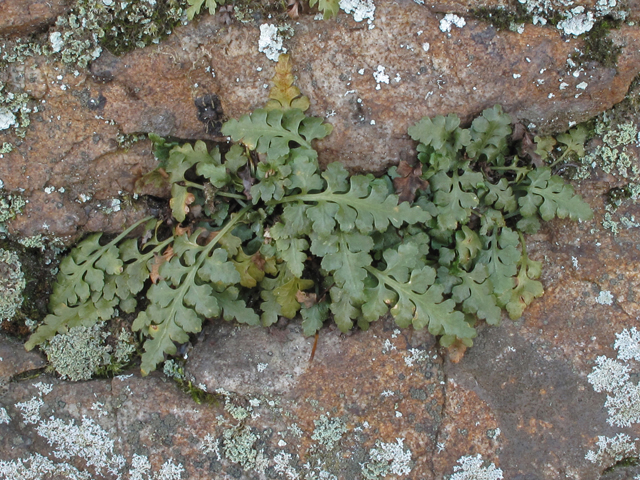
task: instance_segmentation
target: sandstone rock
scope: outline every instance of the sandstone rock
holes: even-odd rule
[[[192,374],[198,384],[203,383],[209,391],[215,391],[220,388],[235,393],[244,395],[257,394],[282,394],[288,392],[297,381],[298,377],[305,372],[311,352],[310,342],[301,334],[299,327],[291,326],[284,329],[240,328],[230,323],[217,323],[204,331],[204,339],[189,355],[189,365],[188,372]],[[248,351],[243,347],[251,343],[252,349]]]
[[[570,56],[583,45],[581,39],[565,39],[555,27],[526,26],[523,34],[497,30],[488,24],[468,19],[465,26],[447,33],[440,30],[442,15],[408,0],[400,4],[384,3],[377,5],[373,30],[341,13],[335,21],[317,21],[305,15],[292,25],[295,35],[284,43],[291,53],[299,88],[311,98],[311,114],[324,117],[335,126],[332,135],[317,144],[322,162],[341,160],[354,170],[379,171],[412,154],[414,146],[405,131],[424,115],[456,113],[467,122],[485,108],[500,103],[513,117],[537,131],[565,130],[570,123],[584,121],[621,100],[634,76],[640,71],[640,29],[627,26],[610,34],[623,48],[616,69],[604,68],[594,62],[571,67]],[[106,53],[91,65],[91,75],[66,71],[64,66],[37,58],[24,66],[11,66],[7,72],[9,84],[25,90],[39,100],[26,139],[12,139],[16,146],[0,165],[0,176],[7,191],[23,189],[22,195],[30,201],[25,213],[8,227],[17,235],[31,235],[43,232],[72,238],[89,229],[113,231],[151,211],[145,203],[135,203],[139,212],[112,214],[111,202],[129,203],[134,179],[155,166],[147,141],[122,149],[122,134],[156,133],[187,139],[215,139],[198,119],[195,100],[207,94],[218,94],[226,118],[236,118],[264,104],[275,64],[258,51],[259,28],[237,23],[223,25],[214,17],[204,16],[201,20],[180,28],[164,42],[117,57]]]
[[[36,370],[45,366],[46,362],[42,355],[36,352],[32,352],[26,353],[21,342],[11,339],[0,333],[0,386],[6,383],[14,376],[32,370]]]
[[[67,11],[70,7],[68,0],[4,0],[0,5],[0,35],[12,35],[23,36],[54,23],[57,17]]]
[[[450,34],[440,31],[440,17],[411,1],[399,5],[387,3],[376,6],[375,28],[369,30],[341,15],[329,30],[324,23],[302,17],[294,26],[295,34],[286,44],[297,70],[298,86],[311,100],[311,113],[327,118],[335,127],[333,134],[318,145],[327,158],[340,159],[356,169],[379,170],[406,154],[413,146],[406,135],[406,129],[421,117],[454,112],[467,121],[485,108],[500,103],[517,120],[535,124],[539,130],[564,130],[572,122],[583,121],[622,99],[631,80],[640,70],[640,58],[637,47],[640,37],[636,28],[626,28],[613,33],[617,42],[625,45],[616,70],[603,68],[594,63],[572,68],[568,58],[583,44],[580,39],[564,39],[556,28],[527,26],[522,34],[497,30],[485,23],[469,20],[463,28],[454,27]],[[262,105],[267,93],[264,89],[273,73],[273,64],[256,50],[259,31],[253,27],[219,26],[214,19],[205,18],[198,25],[187,27],[154,52],[137,51],[119,59],[97,60],[92,67],[94,72],[112,81],[104,86],[105,114],[116,121],[127,132],[149,131],[153,127],[183,138],[206,138],[204,127],[197,122],[193,97],[216,92],[228,117],[237,117]],[[161,95],[164,99],[160,110],[156,106]]]
[[[479,327],[479,337],[457,365],[449,362],[426,331],[398,330],[388,317],[373,324],[370,330],[345,336],[328,327],[320,332],[315,358],[310,360],[313,339],[303,338],[295,321],[285,328],[253,329],[222,323],[205,327],[206,337],[187,353],[185,389],[222,390],[199,405],[159,372],[142,379],[136,371],[114,379],[72,383],[46,376],[7,384],[0,394],[0,477],[29,478],[23,471],[11,477],[5,472],[22,462],[30,469],[37,458],[59,478],[68,478],[75,467],[91,478],[134,478],[134,473],[174,472],[177,479],[325,478],[354,479],[392,477],[438,480],[461,471],[476,479],[492,469],[506,479],[616,479],[637,476],[637,466],[601,473],[618,462],[611,452],[600,452],[597,441],[629,434],[629,447],[640,434],[640,421],[621,428],[606,407],[608,392],[595,391],[592,375],[599,357],[622,361],[615,343],[621,333],[635,328],[640,314],[638,228],[631,222],[615,236],[603,228],[607,191],[629,181],[599,172],[579,188],[597,214],[592,222],[579,224],[556,220],[527,240],[529,256],[544,263],[542,282],[547,290],[516,323],[505,319],[502,327]],[[439,17],[409,1],[400,8],[379,4],[372,31],[342,16],[332,25],[303,18],[289,43],[301,88],[311,99],[313,113],[323,116],[334,109],[335,132],[319,147],[324,158],[348,160],[352,169],[381,169],[412,148],[405,129],[421,116],[454,111],[468,118],[492,103],[504,103],[515,118],[561,129],[606,108],[623,96],[638,67],[638,29],[626,28],[614,34],[626,46],[616,72],[587,64],[576,78],[566,68],[566,57],[581,40],[564,41],[554,29],[526,26],[523,35],[498,31],[472,20],[449,36],[439,30]],[[26,139],[0,163],[0,177],[9,191],[21,189],[30,202],[25,213],[10,225],[13,232],[39,233],[46,221],[51,232],[72,234],[78,230],[116,230],[151,208],[145,204],[113,213],[117,191],[130,192],[133,180],[155,165],[146,140],[121,148],[115,140],[119,132],[160,131],[188,138],[212,138],[198,121],[194,99],[206,93],[218,93],[228,117],[244,114],[264,102],[274,65],[257,51],[257,28],[243,26],[221,27],[207,16],[162,44],[118,58],[105,56],[93,65],[94,78],[36,59],[23,85],[41,102]],[[44,360],[0,340],[0,378],[41,366]],[[639,206],[629,200],[616,214],[640,219]],[[372,74],[380,64],[391,78],[377,90]],[[636,387],[638,362],[625,360],[631,371],[628,387]],[[16,358],[16,365],[3,372],[6,358]],[[577,86],[583,81],[589,84],[577,99]],[[560,91],[558,78],[571,85]],[[84,191],[94,198],[81,204]],[[630,160],[638,165],[637,149]]]

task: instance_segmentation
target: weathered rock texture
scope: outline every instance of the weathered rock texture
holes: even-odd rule
[[[54,23],[57,17],[67,11],[69,7],[70,1],[66,0],[4,0],[0,2],[0,35],[27,35],[39,29],[45,28],[49,25]]]
[[[538,131],[565,130],[571,122],[581,122],[621,101],[640,68],[640,28],[624,26],[610,35],[622,49],[616,68],[605,68],[594,62],[571,66],[570,57],[583,47],[583,39],[564,38],[556,28],[527,25],[522,34],[496,30],[492,25],[467,18],[464,28],[452,27],[449,34],[440,30],[441,13],[407,0],[400,2],[378,2],[373,30],[341,13],[336,20],[318,21],[307,15],[290,24],[295,34],[284,44],[292,56],[300,89],[311,99],[310,114],[326,117],[335,127],[332,135],[317,144],[322,162],[340,160],[355,170],[379,171],[411,154],[414,144],[406,134],[407,128],[422,117],[455,112],[467,122],[485,108],[499,103],[516,119]],[[165,41],[117,58],[105,52],[87,71],[75,71],[37,56],[24,65],[11,65],[0,77],[12,89],[28,91],[38,109],[24,141],[0,132],[0,140],[14,141],[17,147],[0,162],[0,176],[7,191],[22,189],[29,202],[24,213],[8,227],[17,234],[30,235],[43,232],[74,237],[87,230],[115,231],[151,210],[149,205],[139,201],[113,217],[111,205],[114,198],[128,203],[135,179],[155,166],[146,140],[128,148],[121,135],[155,133],[189,139],[214,139],[198,119],[195,100],[206,94],[218,94],[226,117],[235,118],[265,104],[275,64],[258,51],[259,30],[256,25],[224,24],[215,17],[206,16],[178,30]]]
[[[39,369],[46,366],[46,360],[42,355],[36,352],[25,352],[21,342],[7,338],[5,335],[0,334],[0,386],[6,384],[14,377],[23,373]]]
[[[639,422],[617,427],[605,405],[607,393],[595,391],[589,378],[598,357],[616,358],[615,335],[638,326],[640,277],[639,233],[634,220],[616,236],[602,228],[608,189],[627,183],[596,170],[598,174],[579,188],[596,212],[593,222],[578,224],[555,220],[527,240],[530,257],[543,261],[545,296],[533,303],[521,320],[490,328],[481,326],[474,346],[454,365],[426,331],[398,330],[390,319],[381,319],[368,331],[344,335],[328,327],[321,331],[312,361],[313,339],[304,338],[297,323],[262,330],[212,322],[186,358],[184,389],[204,388],[216,394],[199,405],[159,372],[142,379],[135,369],[116,379],[71,383],[46,376],[8,383],[0,389],[0,478],[181,479],[420,479],[487,478],[491,468],[508,480],[614,480],[634,478],[640,472],[637,466],[622,466],[603,474],[620,460],[636,458]],[[412,150],[405,129],[423,115],[455,112],[468,119],[487,106],[501,102],[515,118],[546,128],[565,128],[569,122],[586,119],[620,100],[640,68],[638,28],[626,27],[612,34],[623,47],[617,71],[590,64],[569,69],[566,59],[582,41],[562,38],[556,29],[526,26],[523,34],[500,32],[485,24],[468,20],[466,27],[443,34],[431,9],[407,2],[377,4],[374,30],[341,15],[335,23],[301,19],[287,44],[297,69],[298,85],[311,99],[311,113],[328,117],[336,130],[319,148],[324,161],[341,159],[355,169],[381,169]],[[197,117],[194,99],[211,92],[219,95],[227,116],[236,117],[263,104],[274,65],[257,51],[258,29],[252,26],[223,26],[207,16],[158,45],[117,58],[104,55],[88,72],[73,72],[40,58],[1,73],[3,80],[26,90],[38,101],[27,136],[21,143],[3,132],[17,147],[0,162],[0,177],[9,191],[22,189],[30,204],[7,228],[13,233],[74,235],[85,230],[115,230],[155,207],[127,197],[136,178],[156,165],[146,139],[123,148],[117,134],[147,132],[212,140]],[[25,354],[18,344],[0,338],[0,382],[44,365],[38,354]],[[629,434],[627,450],[620,456],[598,449],[598,437],[617,438]],[[615,215],[640,219],[640,207],[629,200]],[[629,361],[628,388],[636,388],[639,370],[637,361]],[[372,74],[380,65],[391,78],[379,88]],[[122,200],[122,210],[115,211],[113,199]],[[632,149],[632,163],[638,164],[637,149]]]

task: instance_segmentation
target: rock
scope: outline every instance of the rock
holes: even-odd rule
[[[219,322],[206,326],[204,338],[186,353],[186,379],[177,384],[157,372],[143,379],[136,370],[120,377],[73,383],[47,376],[10,382],[0,390],[0,477],[41,478],[46,467],[52,478],[128,478],[153,477],[201,479],[326,478],[344,479],[403,478],[434,480],[451,477],[555,480],[564,476],[584,480],[632,478],[639,469],[626,465],[602,474],[619,462],[637,456],[635,438],[640,437],[640,417],[623,403],[637,389],[638,363],[633,358],[640,314],[640,254],[636,218],[640,218],[640,207],[630,199],[611,214],[606,193],[637,180],[598,171],[578,188],[596,212],[594,221],[578,224],[556,219],[526,241],[530,257],[544,262],[542,282],[547,292],[516,323],[504,318],[502,327],[479,326],[479,337],[458,363],[452,363],[427,331],[399,330],[388,317],[374,323],[369,331],[343,335],[330,326],[321,330],[312,361],[313,338],[304,338],[297,323],[265,330]],[[583,40],[562,38],[556,28],[526,26],[522,34],[500,31],[468,18],[465,27],[440,32],[440,16],[411,2],[378,5],[373,30],[341,15],[329,24],[302,17],[289,43],[300,89],[311,98],[311,111],[335,124],[334,134],[318,146],[321,158],[346,160],[353,169],[379,170],[413,149],[405,130],[421,116],[454,111],[468,120],[486,106],[502,102],[515,119],[536,123],[541,132],[595,115],[620,99],[639,69],[637,28],[626,27],[611,34],[624,48],[616,70],[590,64],[568,69],[567,57]],[[92,65],[93,77],[38,58],[2,78],[39,99],[27,135],[15,148],[0,164],[0,175],[6,190],[22,192],[29,201],[24,213],[7,227],[14,233],[31,234],[44,231],[75,236],[86,230],[116,231],[155,207],[129,197],[136,177],[156,166],[147,140],[118,142],[119,134],[156,131],[185,138],[215,139],[199,120],[195,100],[206,94],[218,94],[226,117],[237,117],[263,104],[274,65],[257,51],[258,29],[251,26],[222,26],[206,15],[162,43],[118,58],[106,55]],[[0,381],[44,365],[44,359],[0,338]],[[627,219],[616,236],[602,226],[611,224],[608,214]],[[610,364],[629,368],[629,377],[601,369]],[[383,66],[390,84],[376,82],[372,74]],[[630,163],[639,166],[637,147],[629,147]],[[637,120],[637,110],[629,109],[627,117]]]
[[[246,328],[237,328],[235,324],[219,322],[204,330],[204,341],[198,344],[189,355],[189,365],[188,372],[192,374],[198,384],[204,384],[208,391],[215,391],[220,388],[240,395],[273,394],[282,394],[289,391],[306,369],[311,351],[311,346],[301,333],[299,326],[290,326],[284,329]],[[243,347],[249,343],[254,346],[249,352]]]
[[[4,0],[0,5],[0,35],[11,35],[22,36],[27,35],[35,31],[54,23],[57,17],[67,11],[70,7],[68,0]]]
[[[573,122],[583,122],[622,99],[633,77],[640,71],[640,29],[626,26],[610,33],[622,50],[616,68],[604,68],[594,61],[571,67],[570,56],[583,47],[583,39],[564,38],[556,28],[527,25],[522,34],[498,30],[485,23],[467,18],[464,26],[445,33],[439,28],[442,15],[408,0],[400,5],[382,3],[376,7],[373,30],[341,13],[336,20],[322,22],[303,15],[292,27],[296,33],[284,44],[291,53],[299,88],[311,99],[310,114],[325,117],[335,127],[331,135],[317,144],[321,162],[340,160],[354,170],[379,171],[411,155],[415,146],[405,131],[423,116],[457,113],[466,123],[484,109],[499,103],[516,119],[539,133],[564,130]],[[122,211],[113,216],[112,201],[129,204],[134,179],[155,167],[147,141],[130,146],[122,144],[123,134],[155,133],[187,139],[217,139],[199,119],[195,101],[205,95],[218,94],[222,109],[219,121],[238,117],[264,105],[275,64],[258,51],[259,28],[238,23],[222,25],[215,16],[204,16],[201,20],[179,28],[163,42],[119,57],[105,53],[92,64],[91,74],[66,72],[63,66],[39,57],[22,66],[11,64],[6,75],[10,86],[28,91],[38,101],[26,139],[14,141],[15,147],[0,166],[0,176],[8,192],[19,189],[29,202],[24,214],[9,225],[10,232],[26,236],[44,232],[75,239],[85,230],[116,231],[153,210],[143,202],[133,202],[135,211]]]
[[[395,162],[414,147],[406,135],[407,128],[422,117],[455,112],[467,121],[489,106],[499,103],[517,120],[535,124],[538,131],[565,130],[570,122],[581,122],[622,99],[630,82],[640,70],[640,56],[637,50],[640,35],[636,28],[625,28],[612,33],[617,43],[625,44],[616,69],[603,68],[595,63],[571,67],[568,58],[583,44],[581,39],[565,40],[556,28],[527,26],[522,34],[497,30],[485,23],[469,20],[463,28],[454,27],[448,34],[440,30],[440,17],[412,2],[406,2],[401,8],[387,3],[377,6],[375,28],[369,30],[341,15],[330,30],[324,23],[301,17],[295,26],[295,34],[287,43],[297,70],[297,85],[311,100],[311,113],[328,118],[335,128],[331,136],[319,143],[320,158],[340,159],[356,170],[379,170]],[[213,92],[220,97],[225,115],[235,118],[262,105],[267,98],[265,89],[273,72],[273,64],[257,51],[258,29],[244,27],[220,27],[213,18],[205,18],[199,24],[185,28],[154,54],[141,49],[119,59],[106,58],[107,69],[99,58],[92,67],[96,71],[108,71],[111,82],[104,87],[105,114],[120,124],[126,132],[148,131],[152,125],[171,130],[172,135],[185,138],[207,138],[203,126],[197,122],[193,101],[187,93],[189,88],[196,88],[195,96]],[[160,96],[164,96],[163,108],[172,112],[153,110]],[[451,55],[451,51],[465,52],[461,55]]]
[[[25,352],[22,342],[14,340],[0,333],[0,387],[10,381],[12,377],[32,370],[36,370],[46,366],[46,361],[41,354],[34,352]]]

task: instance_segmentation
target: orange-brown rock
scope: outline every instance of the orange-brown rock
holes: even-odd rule
[[[0,3],[0,35],[13,35],[20,36],[27,35],[35,31],[54,23],[57,17],[67,11],[70,7],[70,0],[2,0]]]

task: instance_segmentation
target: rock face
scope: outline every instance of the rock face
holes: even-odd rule
[[[480,326],[475,343],[456,364],[426,331],[398,329],[389,317],[374,323],[369,331],[344,335],[329,326],[321,330],[314,351],[314,338],[305,338],[297,322],[257,330],[219,321],[209,323],[191,350],[185,350],[183,378],[177,383],[158,371],[143,379],[135,368],[116,378],[67,383],[48,373],[25,379],[47,364],[39,353],[25,353],[18,342],[0,337],[0,479],[27,479],[367,479],[615,480],[636,478],[640,430],[638,379],[640,371],[640,249],[637,198],[628,199],[612,210],[612,189],[639,181],[599,169],[577,188],[596,212],[593,222],[577,224],[557,219],[526,240],[529,256],[544,263],[542,282],[546,291],[516,323],[504,318],[501,327]],[[630,24],[610,34],[622,48],[616,69],[590,62],[573,66],[568,60],[584,39],[563,38],[557,28],[526,25],[521,35],[466,18],[465,26],[441,31],[442,13],[465,13],[472,1],[421,6],[411,1],[376,4],[374,29],[341,13],[336,21],[322,22],[307,16],[292,24],[295,34],[285,44],[295,64],[298,86],[311,100],[311,113],[326,117],[336,128],[319,147],[321,160],[344,160],[352,169],[379,170],[408,155],[414,146],[405,131],[422,116],[454,112],[467,119],[498,102],[516,119],[542,132],[587,119],[621,100],[640,69],[640,29]],[[225,26],[215,17],[204,16],[160,43],[116,58],[105,52],[89,71],[71,69],[40,56],[0,71],[0,79],[9,91],[26,91],[31,96],[31,124],[23,140],[8,130],[0,131],[0,144],[11,141],[15,148],[0,158],[0,176],[4,191],[19,193],[30,203],[5,227],[12,235],[50,233],[74,237],[86,231],[115,231],[158,207],[151,201],[132,197],[134,180],[157,165],[148,140],[122,136],[151,132],[191,139],[219,140],[198,119],[197,98],[216,93],[226,117],[237,117],[265,103],[274,63],[258,51],[259,28],[236,22]],[[638,85],[625,100],[635,108],[607,113],[638,126]],[[624,172],[640,168],[636,140],[625,147]],[[19,3],[4,1],[0,8],[15,8]],[[612,234],[613,219],[625,227]]]
[[[538,132],[562,131],[575,122],[582,122],[620,101],[640,68],[640,29],[626,26],[611,32],[611,39],[622,48],[615,68],[605,68],[596,62],[574,63],[572,56],[585,48],[583,38],[564,38],[557,28],[527,25],[521,33],[498,30],[489,24],[467,18],[464,26],[441,27],[442,13],[410,1],[377,4],[372,28],[343,14],[330,21],[317,21],[307,14],[291,24],[292,37],[284,42],[292,57],[299,87],[311,100],[310,114],[324,117],[335,126],[333,133],[318,144],[321,162],[340,160],[356,171],[379,171],[410,155],[415,145],[406,134],[407,128],[422,117],[455,112],[466,122],[486,108],[499,103],[516,119]],[[31,126],[25,139],[16,141],[7,130],[0,138],[16,144],[0,165],[0,176],[7,191],[21,190],[29,202],[24,211],[8,228],[18,235],[44,233],[74,237],[88,230],[116,231],[150,211],[150,206],[140,201],[114,215],[113,202],[130,203],[134,180],[156,166],[147,141],[132,144],[123,134],[153,133],[187,139],[216,139],[198,119],[197,98],[216,93],[221,100],[222,118],[235,118],[265,104],[275,63],[258,51],[260,31],[256,26],[233,22],[227,26],[217,17],[208,16],[179,29],[165,41],[117,58],[106,52],[91,65],[91,72],[72,70],[41,57],[30,58],[25,64],[10,64],[0,78],[10,91],[24,89],[32,98]]]
[[[26,35],[43,28],[55,22],[56,18],[68,10],[70,1],[64,0],[4,0],[0,5],[0,35]]]

